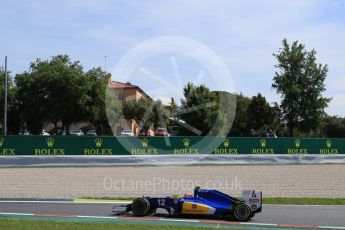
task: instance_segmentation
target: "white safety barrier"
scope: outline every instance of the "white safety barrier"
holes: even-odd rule
[[[148,155],[144,156],[140,155],[132,156],[63,156],[0,156],[0,167],[14,167],[63,166],[99,166],[122,165],[203,165],[216,164],[220,165],[229,164],[239,165],[244,164],[251,164],[255,165],[266,164],[341,164],[345,163],[345,155],[249,155],[213,155],[202,154],[198,155]]]

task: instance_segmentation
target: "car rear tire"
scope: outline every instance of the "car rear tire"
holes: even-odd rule
[[[150,208],[150,204],[148,200],[144,198],[136,198],[132,203],[132,210],[134,215],[137,216],[144,216],[148,214],[149,214]]]
[[[252,210],[250,206],[248,204],[244,203],[239,203],[235,205],[233,212],[235,218],[239,221],[249,221],[253,216]]]

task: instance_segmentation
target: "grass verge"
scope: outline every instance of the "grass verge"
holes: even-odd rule
[[[200,230],[213,229],[215,228],[200,227],[186,226],[182,226],[147,224],[129,224],[107,223],[70,222],[43,221],[22,220],[4,219],[0,219],[0,229],[3,230],[11,229],[12,230],[55,230],[59,229],[70,230],[95,230],[93,229],[101,230],[110,230],[114,229],[119,230],[117,229],[126,230],[159,230],[163,229],[172,230]]]
[[[345,198],[299,198],[293,197],[289,198],[285,197],[271,197],[273,198],[267,197],[269,198],[263,198],[263,203],[266,204],[277,204],[296,205],[345,205]]]

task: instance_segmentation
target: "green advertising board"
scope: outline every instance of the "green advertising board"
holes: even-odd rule
[[[50,156],[57,155],[161,155],[170,154],[181,155],[204,154],[230,155],[241,154],[253,154],[257,155],[268,154],[345,154],[345,139],[335,138],[331,139],[313,138],[252,138],[228,137],[224,138],[218,137],[117,137],[83,137],[61,136],[2,136],[0,139],[0,155],[6,156],[23,155]]]

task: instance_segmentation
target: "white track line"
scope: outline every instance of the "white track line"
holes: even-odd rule
[[[70,204],[128,204],[131,202],[117,202],[103,201],[28,201],[10,200],[4,200],[6,201],[0,200],[0,203],[53,203]]]
[[[11,215],[26,216],[34,216],[34,214],[28,213],[0,213],[0,215]]]
[[[299,204],[301,205],[295,204],[263,204],[263,206],[268,206],[285,207],[297,207],[295,206],[302,207],[325,207],[329,206],[334,207],[344,207],[345,205],[324,205],[314,204],[316,205],[308,204]]]
[[[166,221],[171,222],[169,221],[178,222],[187,222],[200,223],[200,221],[198,220],[182,219],[171,219],[161,218],[158,220],[162,221]]]
[[[80,216],[82,215],[78,216],[80,215],[76,216],[78,218],[92,218],[107,219],[118,219],[118,217],[114,216]]]
[[[114,202],[110,201],[75,201],[72,203],[83,204],[81,203],[90,204],[129,204],[133,201],[118,201]]]
[[[278,226],[278,224],[264,223],[251,223],[245,222],[241,222],[238,224],[245,225],[253,225],[268,226]]]
[[[326,229],[345,229],[345,227],[339,227],[325,226],[319,226],[319,228]]]
[[[5,201],[0,201],[0,203],[75,203],[72,201],[28,201],[12,200],[7,200]]]

